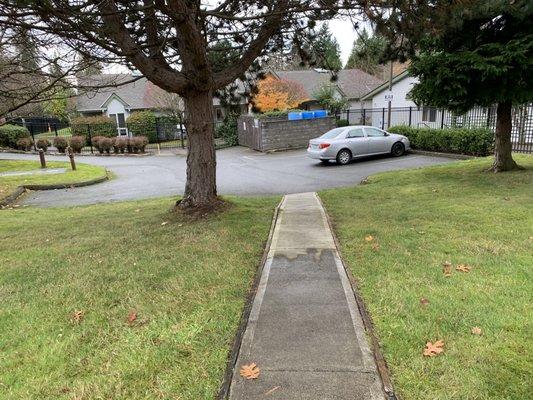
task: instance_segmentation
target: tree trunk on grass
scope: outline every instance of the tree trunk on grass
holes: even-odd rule
[[[188,140],[187,173],[185,190],[183,199],[178,204],[178,208],[192,210],[202,208],[209,208],[215,205],[217,199],[216,182],[216,163],[214,137],[213,110],[213,96],[211,91],[205,92],[194,92],[184,97],[185,107],[185,124],[187,131]]]
[[[520,168],[512,158],[512,145],[511,141],[512,121],[512,103],[507,101],[498,103],[497,108],[497,114],[495,138],[495,152],[494,150],[495,159],[491,169],[494,172],[499,172],[515,170]]]

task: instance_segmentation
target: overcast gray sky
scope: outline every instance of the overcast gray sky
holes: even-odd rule
[[[358,37],[351,21],[344,19],[337,19],[326,22],[324,22],[329,24],[330,30],[337,40],[340,46],[342,64],[344,65],[348,59],[354,40]],[[124,67],[118,66],[108,66],[105,70],[106,73],[123,73],[128,71]],[[369,24],[360,21],[360,26],[369,29]]]

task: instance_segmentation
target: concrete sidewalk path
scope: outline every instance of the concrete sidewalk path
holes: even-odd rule
[[[324,209],[315,193],[285,195],[281,204],[271,243],[234,370],[229,397],[232,400],[274,399],[293,400],[383,400],[385,396],[373,357],[366,339],[363,323],[357,307],[351,286],[337,251]],[[239,375],[240,366],[255,362],[261,371],[258,379],[246,380]]]

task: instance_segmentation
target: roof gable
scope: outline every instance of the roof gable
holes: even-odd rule
[[[361,98],[361,100],[365,100],[370,99],[376,95],[377,94],[387,89],[388,89],[389,82],[384,82],[384,83],[375,88],[366,94]],[[393,76],[392,83],[393,85],[398,82],[408,77],[409,77],[409,75],[408,70],[404,70],[404,71],[394,77]]]

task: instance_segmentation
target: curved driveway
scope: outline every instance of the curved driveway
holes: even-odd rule
[[[454,160],[444,158],[410,154],[399,158],[383,157],[359,160],[345,166],[323,165],[305,156],[305,150],[298,150],[266,154],[241,147],[235,147],[217,151],[217,177],[219,194],[254,195],[283,194],[309,192],[329,188],[356,185],[367,176],[384,171],[420,167],[448,162]],[[76,205],[157,197],[182,194],[184,189],[185,179],[186,157],[179,155],[162,155],[141,157],[87,156],[77,157],[77,162],[103,165],[115,174],[115,179],[97,185],[71,189],[31,192],[23,198],[22,203],[50,207]],[[0,153],[0,159],[38,159],[35,155]],[[54,160],[66,160],[66,157],[48,157]]]

